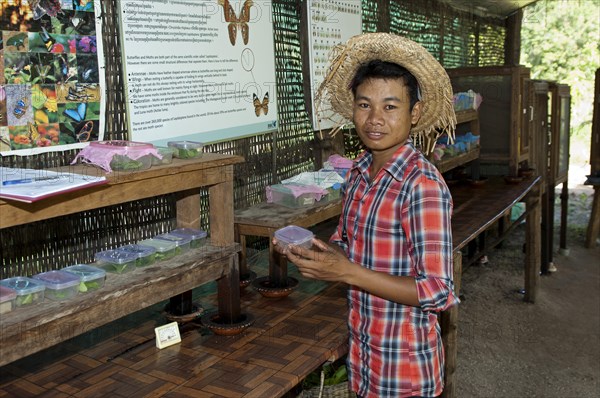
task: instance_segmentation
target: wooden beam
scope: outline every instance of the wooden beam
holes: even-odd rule
[[[521,31],[523,12],[520,8],[519,10],[506,19],[505,54],[504,53],[505,60],[504,65],[509,66],[516,66],[520,64],[520,53]]]

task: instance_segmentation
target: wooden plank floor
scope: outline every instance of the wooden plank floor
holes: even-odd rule
[[[347,310],[344,286],[306,280],[296,273],[295,267],[290,267],[290,275],[300,280],[299,288],[285,299],[267,299],[247,287],[242,293],[242,310],[255,316],[255,324],[240,335],[231,337],[216,336],[206,328],[192,323],[181,327],[182,343],[160,350],[155,347],[154,327],[167,323],[162,313],[163,304],[154,306],[56,346],[0,368],[0,397],[197,397],[255,397],[259,398],[280,397],[302,381],[305,376],[330,358],[336,358],[345,354],[347,334],[346,320]],[[194,291],[195,300],[207,310],[216,308],[215,286],[208,285]],[[266,259],[261,259],[262,265],[251,267],[259,276],[267,275]]]

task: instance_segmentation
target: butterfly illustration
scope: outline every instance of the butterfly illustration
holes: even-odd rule
[[[78,105],[76,109],[66,109],[64,112],[65,115],[77,122],[82,122],[85,118],[86,113],[87,109],[87,103],[83,102]]]
[[[87,121],[79,131],[76,135],[76,139],[80,142],[87,142],[90,138],[93,128],[94,125],[92,121]]]
[[[51,51],[55,43],[54,39],[42,25],[42,32],[39,33],[40,37],[44,43],[46,47],[49,52]]]
[[[25,40],[27,36],[25,33],[20,33],[14,36],[13,36],[6,41],[6,45],[9,46],[13,46],[17,48],[18,49],[25,48]]]
[[[86,94],[85,95],[85,91],[82,92],[76,88],[74,91],[73,88],[69,87],[68,92],[66,99],[69,101],[77,101],[77,102],[89,100],[90,96]]]
[[[16,103],[14,108],[13,113],[16,117],[20,119],[23,115],[24,116],[27,111],[27,98],[24,97],[19,100]]]
[[[253,4],[253,0],[245,0],[241,9],[239,17],[237,17],[235,11],[228,0],[218,0],[219,5],[223,6],[225,20],[228,24],[229,37],[232,45],[236,44],[237,31],[241,29],[242,38],[245,45],[247,45],[249,40],[249,28],[248,23],[250,19],[250,9]]]
[[[269,95],[267,91],[262,101],[262,103],[256,94],[253,94],[253,104],[255,108],[255,113],[257,117],[259,117],[262,109],[263,113],[264,111],[264,115],[268,115],[268,111]]]
[[[28,123],[28,127],[29,133],[28,135],[31,142],[36,142],[39,140],[40,136],[37,126],[33,123]]]

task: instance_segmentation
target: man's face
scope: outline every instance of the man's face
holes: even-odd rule
[[[399,79],[367,79],[356,88],[353,110],[353,119],[359,137],[365,146],[371,150],[374,156],[391,156],[398,148],[404,144],[409,136],[411,126],[419,120],[421,107],[421,103],[415,104],[411,113],[410,106],[409,93],[403,81]]]

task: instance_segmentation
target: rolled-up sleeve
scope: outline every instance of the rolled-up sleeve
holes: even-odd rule
[[[416,274],[415,278],[418,297],[422,310],[437,312],[444,310],[460,302],[454,293],[452,240],[451,227],[452,199],[449,190],[442,182],[422,176],[412,191],[408,207],[407,219],[409,223],[410,233],[410,247],[411,257]]]

